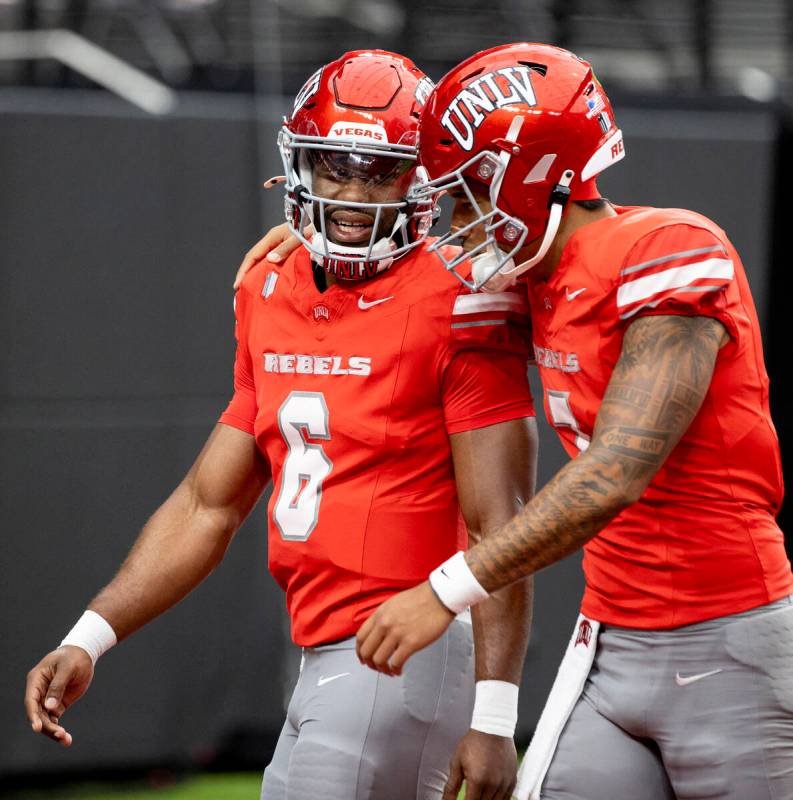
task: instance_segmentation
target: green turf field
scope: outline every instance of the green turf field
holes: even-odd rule
[[[67,788],[59,787],[27,792],[14,793],[9,800],[92,800],[259,800],[262,775],[255,773],[229,774],[206,775],[190,778],[170,786],[159,788],[146,788],[139,785],[127,788],[106,784],[89,784],[75,785]]]
[[[56,797],[60,800],[258,800],[261,786],[261,773],[230,773],[228,774],[204,775],[181,780],[172,785],[155,788],[151,788],[136,782],[125,787],[113,784],[97,783],[90,783],[68,786],[61,786],[12,794],[13,800],[52,800]]]

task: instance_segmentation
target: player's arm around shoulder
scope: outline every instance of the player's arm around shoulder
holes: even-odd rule
[[[457,747],[450,766],[450,777],[444,792],[444,800],[456,798],[463,780],[467,783],[467,798],[486,797],[508,800],[515,785],[517,772],[517,755],[513,739],[517,718],[517,699],[531,623],[533,590],[532,579],[527,578],[497,592],[472,609],[475,649],[476,694],[471,729]],[[520,417],[480,428],[454,434],[450,437],[459,499],[471,544],[475,544],[497,530],[516,514],[534,493],[538,443],[536,423],[534,417]]]
[[[67,746],[71,745],[71,736],[60,724],[60,717],[86,690],[92,681],[95,661],[103,652],[182,599],[219,564],[235,532],[255,504],[269,479],[269,468],[258,451],[252,435],[220,423],[215,428],[192,467],[181,483],[146,524],[116,576],[97,596],[61,645],[43,658],[28,674],[24,704],[32,729]]]
[[[270,229],[245,255],[237,271],[233,285],[235,291],[241,286],[246,275],[253,267],[259,264],[265,259],[272,264],[279,264],[284,262],[290,254],[300,247],[300,241],[290,230],[285,222]],[[314,227],[310,226],[304,229],[303,234],[308,240],[314,235]]]

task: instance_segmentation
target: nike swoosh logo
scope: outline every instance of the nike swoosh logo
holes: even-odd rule
[[[719,673],[723,671],[722,669],[716,669],[711,671],[686,677],[682,677],[678,671],[676,674],[675,681],[678,686],[685,686],[705,678]]]
[[[320,676],[317,682],[317,686],[322,686],[330,682],[338,679],[352,674],[350,672],[346,672],[335,675],[327,677]]]
[[[573,292],[566,290],[566,299],[571,302],[576,297],[585,291],[586,291],[586,286]]]
[[[377,305],[388,301],[394,299],[393,296],[371,301],[365,301],[363,296],[361,295],[358,300],[358,307],[362,310],[366,310],[372,307]]]

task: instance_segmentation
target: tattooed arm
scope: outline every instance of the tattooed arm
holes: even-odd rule
[[[708,389],[719,349],[729,338],[722,324],[711,317],[651,316],[637,319],[626,331],[621,356],[614,370],[597,417],[590,447],[558,472],[528,507],[498,534],[470,551],[467,559],[471,570],[486,590],[491,591],[553,563],[581,547],[623,509],[637,501],[694,419]]]
[[[490,593],[520,578],[547,567],[583,546],[623,509],[637,501],[698,412],[707,391],[720,347],[729,339],[721,323],[710,317],[650,316],[634,320],[625,333],[621,355],[613,373],[598,414],[589,448],[559,471],[525,508],[497,533],[480,542],[465,555],[474,577]],[[449,613],[434,596],[427,583],[389,600],[364,625],[358,635],[358,652],[364,662],[377,669],[390,662],[392,670],[397,673],[408,656],[438,637],[448,623]]]

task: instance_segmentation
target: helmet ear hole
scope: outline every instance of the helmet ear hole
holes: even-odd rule
[[[294,193],[296,202],[301,206],[311,202],[310,197],[311,197],[310,193],[306,187],[299,183],[294,189]]]

